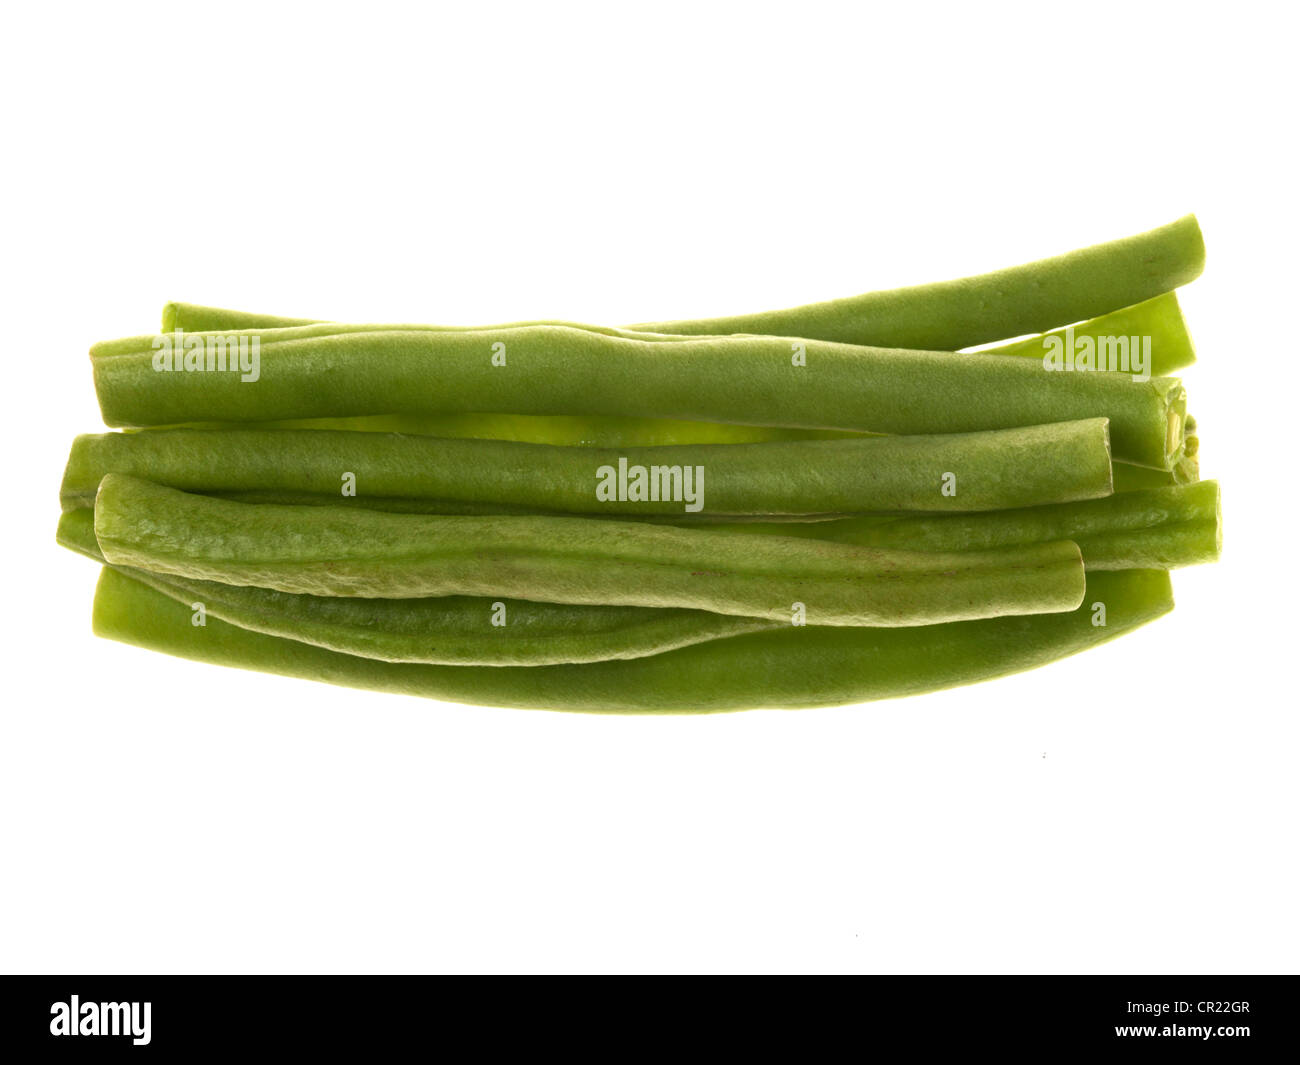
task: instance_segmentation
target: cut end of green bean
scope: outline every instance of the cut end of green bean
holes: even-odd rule
[[[89,506],[77,509],[65,510],[60,516],[56,532],[56,542],[61,546],[102,563],[103,558],[95,539],[94,530],[93,510]]]
[[[1153,379],[1150,383],[1161,398],[1164,409],[1164,429],[1163,456],[1154,453],[1148,461],[1143,462],[1143,456],[1137,454],[1138,446],[1126,447],[1123,454],[1131,460],[1174,472],[1185,456],[1187,444],[1187,396],[1180,380],[1176,378]]]
[[[1170,456],[1176,456],[1184,441],[1184,421],[1178,410],[1171,407],[1167,416],[1167,434],[1166,449]]]

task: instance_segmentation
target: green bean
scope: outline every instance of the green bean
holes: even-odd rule
[[[1079,544],[1087,571],[1154,568],[1167,569],[1217,560],[1221,546],[1220,496],[1218,482],[1208,482],[1127,492],[1104,499],[978,514],[915,516],[887,518],[850,518],[806,524],[769,524],[721,525],[712,528],[773,535],[805,537],[866,546],[942,552],[991,549],[1046,541],[1071,540]]]
[[[1196,279],[1204,267],[1204,243],[1195,217],[1190,215],[1151,231],[1023,265],[963,279],[876,292],[783,310],[720,318],[642,323],[632,329],[660,333],[713,334],[749,333],[788,336],[884,347],[952,350],[1056,328],[1064,323],[1088,319],[1153,298]]]
[[[1190,363],[1191,349],[1177,304],[1166,294],[1200,275],[1205,251],[1196,218],[1189,215],[1167,226],[1134,236],[989,274],[947,282],[883,291],[780,311],[738,317],[651,323],[613,332],[670,335],[770,334],[887,347],[955,350],[1018,335],[1044,332],[1068,322],[1103,316],[1094,335],[1151,335],[1161,375]],[[219,331],[316,326],[362,329],[312,319],[271,316],[184,303],[168,303],[163,311],[162,330]],[[1159,337],[1169,337],[1169,355],[1162,358]],[[540,321],[522,324],[562,324]]]
[[[1162,570],[1090,574],[1083,604],[1074,612],[1030,617],[1007,617],[903,629],[783,627],[779,630],[718,640],[635,660],[518,669],[384,663],[244,630],[213,618],[200,628],[191,623],[191,609],[116,571],[104,568],[95,596],[94,631],[102,637],[199,661],[362,688],[471,704],[591,712],[708,712],[760,708],[792,708],[857,703],[948,688],[1022,671],[1071,655],[1131,631],[1173,609],[1169,578]]]
[[[202,604],[205,615],[254,631],[304,642],[344,653],[393,662],[498,666],[532,666],[641,657],[713,639],[770,629],[782,623],[692,610],[618,606],[582,606],[462,597],[407,599],[367,599],[302,595],[172,576],[123,566],[120,572],[187,606]],[[104,562],[94,534],[92,509],[65,511],[59,522],[58,541],[67,548]]]
[[[451,326],[432,324],[355,324],[324,320],[285,318],[195,304],[171,302],[163,308],[161,332],[168,333],[175,331],[215,333],[255,331],[267,339],[298,339],[348,333],[395,331],[477,332],[529,326],[566,326],[624,338],[663,342],[679,341],[693,335],[716,335],[681,332],[665,334],[557,320],[531,320],[485,326]],[[1175,293],[1169,292],[1068,327],[1075,338],[1150,337],[1153,363],[1149,370],[1153,376],[1168,375],[1195,362],[1194,349]],[[1067,326],[984,349],[984,353],[1042,357],[1044,335],[1064,338]],[[99,354],[107,355],[119,350],[130,353],[132,339],[105,342]]]
[[[1076,341],[1087,337],[1095,341],[1105,337],[1150,338],[1151,364],[1146,368],[1152,376],[1167,376],[1195,362],[1195,351],[1175,292],[1169,292],[1082,322],[984,349],[985,354],[1006,354],[1042,359],[1045,351],[1044,338],[1050,336],[1065,339],[1067,327]],[[162,314],[162,333],[181,329],[189,332],[274,331],[272,338],[287,339],[344,332],[401,331],[417,330],[452,331],[465,328],[434,325],[353,325],[319,320],[282,318],[188,303],[168,303]],[[568,325],[600,331],[609,335],[656,340],[679,340],[691,333],[664,335],[554,321],[537,321],[518,325]],[[111,342],[102,352],[108,354],[116,342]],[[478,330],[503,327],[469,327]],[[129,343],[123,350],[131,351]]]
[[[589,416],[476,414],[466,415],[406,415],[304,420],[266,423],[263,428],[312,428],[399,432],[444,437],[469,437],[584,446],[648,446],[677,444],[757,442],[767,440],[857,435],[843,432],[663,419]],[[1082,338],[1151,337],[1150,375],[1164,376],[1195,361],[1194,349],[1174,292],[1070,327],[1076,345]],[[301,319],[284,319],[192,304],[170,303],[163,310],[163,333],[178,329],[219,332],[315,325],[331,330],[366,331],[400,328],[395,326],[344,326]],[[1045,350],[1041,335],[987,349],[985,353],[1043,358]],[[402,326],[406,329],[447,330],[439,326]],[[129,352],[136,341],[130,338],[122,349]],[[1048,334],[1065,337],[1064,328]],[[277,331],[275,337],[298,335]],[[607,331],[626,336],[626,330]]]
[[[1150,360],[1144,369],[1150,376],[1167,376],[1195,363],[1195,350],[1175,292],[1169,292],[1138,304],[1117,310],[1085,322],[984,349],[984,353],[1021,356],[1042,360],[1048,350],[1047,337],[1059,338],[1068,352],[1071,338],[1078,349],[1083,339],[1094,341],[1092,347],[1101,358],[1093,364],[1102,370],[1107,368],[1106,358],[1112,347],[1106,340],[1113,338],[1126,341],[1126,349],[1136,356],[1134,341],[1141,343],[1144,359],[1148,343]]]
[[[914,625],[949,620],[1074,609],[1083,594],[1083,567],[1077,546],[1066,541],[991,552],[924,554],[803,540],[570,517],[431,517],[327,506],[250,505],[189,494],[123,475],[106,475],[95,503],[95,534],[107,562],[181,576],[309,594],[393,598],[451,595],[501,595],[548,602],[686,608],[819,625]]]
[[[799,515],[877,511],[948,511],[991,510],[1104,496],[1111,492],[1109,441],[1105,418],[1015,429],[951,435],[603,450],[485,440],[464,440],[339,431],[189,430],[83,435],[74,440],[61,489],[64,508],[90,505],[105,473],[125,473],[194,493],[238,493],[267,502],[293,502],[306,493],[330,503],[371,505],[384,510],[386,500],[425,500],[548,512],[610,514]]]
[[[423,331],[354,333],[261,343],[259,377],[248,381],[228,370],[155,372],[153,339],[139,338],[134,352],[91,357],[102,411],[109,425],[160,425],[212,421],[248,422],[390,414],[465,413],[492,410],[509,413],[642,416],[906,434],[979,431],[1109,416],[1115,457],[1158,468],[1171,469],[1182,455],[1185,396],[1177,378],[1137,381],[1118,373],[1049,373],[1030,360],[1005,356],[861,348],[763,337],[689,338],[671,345],[613,337],[557,325],[465,333]],[[508,362],[493,364],[494,353]]]

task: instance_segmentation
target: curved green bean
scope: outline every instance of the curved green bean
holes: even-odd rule
[[[885,347],[954,350],[1027,334],[1039,334],[1062,325],[1129,309],[1141,318],[1108,323],[1102,333],[1129,336],[1166,332],[1174,342],[1166,373],[1191,352],[1175,301],[1137,311],[1139,306],[1197,278],[1204,266],[1204,243],[1195,217],[1190,215],[1151,231],[999,271],[956,280],[883,291],[777,311],[731,317],[646,323],[615,331],[671,335],[768,334]],[[321,325],[318,320],[272,316],[183,303],[168,303],[162,312],[163,332],[181,328],[192,331],[288,328]]]
[[[855,518],[809,523],[721,525],[712,528],[757,534],[803,537],[868,546],[925,551],[985,550],[1038,542],[1071,540],[1079,544],[1088,572],[1121,569],[1174,568],[1217,560],[1221,547],[1220,489],[1216,481],[1132,491],[1096,500],[977,514]]]
[[[1010,550],[953,554],[921,554],[805,540],[572,517],[435,517],[326,506],[247,505],[187,493],[112,473],[103,479],[95,505],[95,534],[107,562],[175,575],[310,594],[392,598],[456,595],[501,595],[548,602],[687,608],[819,625],[917,625],[949,620],[1074,609],[1083,594],[1083,567],[1077,546],[1068,542],[1030,545]]]
[[[984,354],[1004,354],[1042,359],[1045,351],[1045,336],[1065,339],[1067,327],[1076,342],[1086,338],[1094,342],[1106,337],[1149,338],[1152,363],[1146,368],[1151,376],[1167,376],[1195,362],[1195,351],[1176,293],[1167,292],[1148,300],[1115,310],[1086,321],[982,349]],[[356,325],[318,320],[281,318],[194,304],[172,302],[163,307],[162,333],[181,329],[188,332],[275,331],[272,338],[287,339],[350,332],[429,330],[440,331],[469,331],[462,327],[431,325]],[[692,334],[685,332],[665,335],[555,321],[537,321],[512,325],[563,325],[591,329],[611,335],[652,340],[680,340]],[[125,341],[109,341],[101,353],[110,354],[116,344],[124,344],[123,351],[130,351],[130,337]],[[475,330],[502,328],[502,326],[468,328]]]
[[[1136,629],[1173,609],[1168,573],[1153,571],[1091,574],[1082,606],[1070,613],[959,622],[905,629],[791,628],[719,640],[632,660],[534,667],[529,669],[417,665],[379,662],[248,631],[212,618],[202,627],[192,626],[189,608],[110,568],[103,569],[95,597],[93,628],[99,636],[198,661],[361,688],[471,704],[591,712],[709,712],[761,708],[792,708],[857,703],[944,689],[1023,671],[1076,653]]]
[[[1203,270],[1205,249],[1196,217],[1189,215],[1169,224],[1140,234],[1007,269],[956,280],[876,292],[777,311],[716,318],[641,323],[632,329],[658,333],[715,334],[745,333],[790,336],[884,347],[952,350],[1056,328],[1066,323],[1085,320],[1150,299],[1194,280]]]
[[[487,440],[468,440],[339,431],[247,430],[168,430],[79,436],[73,443],[61,489],[64,508],[90,505],[105,473],[124,473],[193,493],[237,493],[270,502],[293,502],[305,495],[327,502],[389,509],[388,500],[427,500],[505,509],[600,514],[802,515],[878,511],[951,511],[992,510],[1106,496],[1112,489],[1107,422],[1094,419],[1014,429],[950,435],[602,450]]]
[[[907,434],[981,431],[1108,416],[1115,457],[1168,470],[1183,455],[1185,396],[1177,378],[1136,381],[1126,374],[1096,372],[1050,373],[1031,360],[1006,356],[863,348],[769,337],[692,337],[670,345],[598,334],[562,325],[476,332],[421,331],[354,333],[261,343],[257,380],[229,371],[155,371],[153,338],[139,337],[134,352],[91,357],[104,421],[111,425],[162,425],[214,421],[251,422],[390,414],[497,412],[637,416]]]
[[[367,599],[303,595],[160,574],[123,566],[120,572],[189,607],[201,602],[206,615],[250,630],[295,640],[336,651],[391,662],[524,667],[642,657],[709,640],[775,628],[782,623],[693,610],[619,606],[583,606],[463,597],[404,599]],[[59,523],[57,540],[65,547],[104,563],[94,532],[92,509],[65,511]]]

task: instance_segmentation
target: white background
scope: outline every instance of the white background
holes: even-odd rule
[[[1279,972],[1297,969],[1294,471],[1295,333],[1294,55],[1285,5],[641,5],[278,5],[26,5],[8,10],[4,44],[5,544],[5,694],[0,746],[0,969],[18,971],[427,971]],[[1177,612],[1123,641],[1030,674],[927,697],[841,709],[673,718],[592,717],[443,705],[196,665],[93,639],[88,625],[94,566],[54,546],[58,480],[72,435],[100,427],[85,349],[98,339],[153,330],[165,299],[352,320],[492,321],[549,316],[610,323],[756,310],[996,268],[1159,225],[1195,210],[1210,249],[1206,275],[1182,294],[1201,360],[1186,376],[1203,441],[1203,472],[1223,481],[1227,544],[1222,564],[1176,574]]]

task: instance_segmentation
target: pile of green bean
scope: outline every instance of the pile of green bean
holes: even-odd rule
[[[1174,289],[1200,275],[1205,250],[1192,216],[1151,232],[990,274],[753,315],[611,327],[541,320],[496,326],[350,325],[175,303],[164,308],[162,332],[94,344],[91,363],[104,422],[123,431],[77,437],[63,477],[58,542],[103,566],[94,604],[94,631],[109,638],[202,661],[466,703],[601,712],[692,712],[850,703],[934,690],[1032,668],[1128,632],[1172,609],[1168,569],[1217,559],[1222,535],[1218,484],[1199,480],[1198,434],[1178,372],[1195,356]]]

